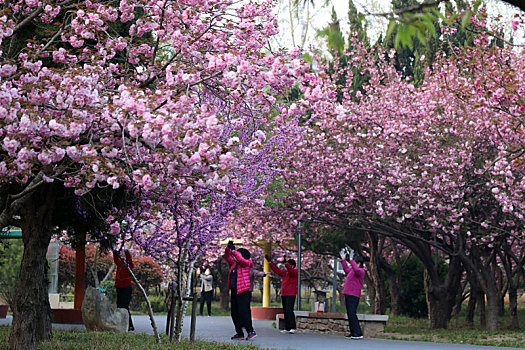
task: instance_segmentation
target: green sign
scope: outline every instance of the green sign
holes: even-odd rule
[[[22,233],[21,229],[17,228],[3,228],[0,232],[0,239],[21,239],[22,237]]]

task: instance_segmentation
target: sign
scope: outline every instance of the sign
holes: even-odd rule
[[[6,228],[8,227],[4,228],[0,231],[0,239],[21,239],[22,237],[22,232],[20,228]]]

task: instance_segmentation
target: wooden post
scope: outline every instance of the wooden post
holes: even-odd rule
[[[170,342],[174,341],[173,340],[174,335],[175,319],[175,312],[177,305],[177,300],[175,282],[172,282],[170,291],[172,299],[172,303],[170,317],[170,325],[169,332]]]
[[[195,340],[196,317],[197,305],[198,297],[196,293],[193,294],[192,305],[191,321],[190,328],[190,343],[193,343]]]
[[[86,262],[85,251],[85,244],[86,240],[85,235],[77,241],[76,246],[75,272],[75,279],[74,302],[74,309],[81,309],[82,303],[84,298],[85,288],[85,266]]]
[[[173,312],[174,308],[174,293],[173,282],[169,282],[168,286],[167,297],[167,304],[168,308],[167,312],[166,329],[166,335],[171,337],[171,324],[173,320],[174,314]]]

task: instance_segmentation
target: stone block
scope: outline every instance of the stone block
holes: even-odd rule
[[[317,330],[321,331],[325,331],[328,330],[328,326],[324,324],[320,323],[318,324],[317,325]]]
[[[85,292],[85,294],[81,309],[83,321],[88,331],[111,331],[123,333],[127,332],[129,324],[129,315],[127,309],[113,308],[106,296],[96,289],[92,287],[88,287]]]

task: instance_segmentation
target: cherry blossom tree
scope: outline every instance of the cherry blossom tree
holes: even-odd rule
[[[476,47],[449,58],[444,56],[428,71],[422,85],[417,88],[395,71],[389,61],[393,57],[380,52],[369,53],[358,49],[348,54],[351,65],[343,68],[334,75],[334,81],[343,71],[351,82],[352,68],[370,76],[369,83],[364,85],[365,93],[357,92],[355,102],[349,97],[353,91],[349,85],[340,87],[343,94],[342,104],[333,109],[333,113],[320,116],[303,140],[286,175],[288,186],[301,191],[291,191],[295,203],[304,213],[304,219],[315,222],[342,225],[390,237],[409,248],[425,265],[430,321],[433,328],[446,327],[458,291],[463,269],[470,270],[485,292],[489,311],[487,327],[494,330],[497,326],[497,299],[495,267],[496,247],[506,235],[523,242],[523,168],[515,156],[515,145],[520,145],[523,136],[521,92],[523,88],[523,55],[510,48],[500,49],[491,44],[488,38],[481,36],[475,40]],[[437,262],[441,256],[449,260],[449,271],[444,281],[440,280]],[[302,161],[306,156],[311,160],[308,165]]]
[[[0,4],[0,49],[1,55],[0,132],[2,136],[0,170],[2,207],[0,222],[2,227],[12,224],[22,227],[25,252],[17,287],[19,292],[13,306],[14,315],[9,349],[33,349],[36,341],[51,338],[51,319],[44,278],[45,250],[50,240],[56,206],[63,191],[71,189],[76,196],[85,196],[98,187],[116,190],[124,188],[135,204],[99,214],[111,228],[106,237],[121,234],[122,212],[140,214],[128,216],[128,227],[169,215],[176,242],[194,256],[215,235],[231,210],[256,198],[275,171],[275,165],[289,145],[289,139],[300,133],[295,120],[328,96],[329,92],[315,85],[318,78],[298,58],[299,52],[266,54],[261,51],[270,36],[277,33],[271,2],[235,4],[231,1],[192,0],[184,3],[173,1],[123,0],[115,4],[97,0],[81,1],[66,0],[61,2],[13,1]],[[294,85],[301,85],[304,98],[289,108],[282,107],[277,99]],[[146,243],[146,237],[134,236],[152,256],[154,244]],[[189,239],[200,235],[194,246]],[[166,241],[161,243],[168,248],[173,242]]]

